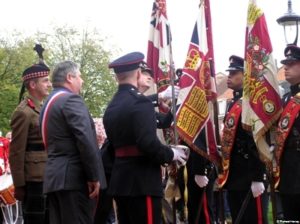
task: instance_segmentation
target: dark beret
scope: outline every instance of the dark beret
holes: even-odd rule
[[[244,71],[244,59],[238,56],[234,55],[233,55],[229,57],[229,62],[230,64],[227,70],[225,71]]]
[[[43,77],[48,76],[49,74],[50,69],[45,64],[41,63],[37,64],[35,64],[31,66],[24,70],[22,77],[23,81],[25,81],[31,79]]]
[[[112,68],[116,74],[120,73],[134,70],[140,67],[141,62],[143,62],[144,56],[144,54],[140,52],[132,52],[120,57],[113,61],[109,64],[109,68]]]
[[[291,63],[295,61],[299,61],[300,59],[300,48],[295,45],[290,45],[286,47],[284,51],[284,54],[286,58],[281,61],[282,64],[287,64]]]

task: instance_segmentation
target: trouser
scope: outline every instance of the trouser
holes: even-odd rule
[[[118,223],[121,224],[136,224],[140,223],[147,224],[161,224],[162,216],[162,197],[144,196],[133,197],[125,196],[120,197],[114,197],[117,205],[117,209]]]
[[[93,219],[94,214],[96,206],[96,200],[91,200],[88,195],[88,189],[84,189],[82,190],[64,190],[48,193],[49,211],[50,224],[70,224],[68,223],[77,224],[92,224],[94,220]]]
[[[48,219],[47,214],[48,214],[46,202],[46,197],[43,193],[43,183],[41,182],[26,182],[26,192],[24,200],[22,203],[22,207],[23,213],[24,224],[46,224],[48,223]]]
[[[196,183],[192,177],[188,181],[188,201],[187,205],[188,209],[188,223],[192,224],[199,223],[212,224],[214,223],[213,202],[213,190],[214,178],[210,180],[206,188],[200,188]]]
[[[104,190],[100,190],[100,194],[94,219],[94,224],[107,224],[107,222],[113,210],[113,197],[107,194],[107,190],[106,189]]]
[[[253,197],[251,190],[250,192],[250,197],[245,210],[241,219],[239,223],[244,224],[250,224],[259,223],[258,220],[258,216],[259,218],[261,214],[262,219],[262,223],[267,224],[268,222],[267,216],[268,206],[268,193],[265,191],[261,196],[260,201],[260,205],[257,204],[257,199]],[[238,216],[243,203],[249,191],[238,191],[228,190],[228,201],[230,209],[230,211],[232,219],[232,223],[236,223],[235,222]]]
[[[300,194],[280,194],[280,196],[283,212],[285,222],[286,221],[296,221],[300,222]]]
[[[227,198],[227,190],[223,189],[215,189],[214,192],[214,210],[215,218],[218,220],[231,218],[230,211]]]

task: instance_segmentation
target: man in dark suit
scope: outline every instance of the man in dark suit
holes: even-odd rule
[[[229,73],[227,83],[228,88],[233,89],[233,98],[230,102],[225,116],[223,134],[221,144],[223,172],[219,176],[218,180],[220,187],[225,187],[228,191],[228,201],[232,218],[232,222],[235,223],[243,203],[248,196],[249,199],[247,205],[246,203],[245,211],[240,222],[244,224],[261,223],[267,223],[267,209],[263,206],[261,202],[267,200],[266,187],[266,168],[264,164],[259,158],[258,152],[252,134],[242,128],[241,118],[242,106],[243,77],[244,65],[244,58],[233,55],[229,58],[230,64],[228,69]],[[261,222],[257,221],[262,217]]]
[[[178,146],[170,147],[162,144],[157,137],[156,132],[157,126],[154,108],[152,103],[148,98],[138,91],[138,81],[142,71],[140,66],[144,58],[143,54],[139,52],[132,52],[117,59],[108,66],[114,69],[119,85],[118,90],[109,104],[105,112],[103,120],[107,136],[114,149],[115,159],[108,191],[113,196],[117,204],[118,220],[120,224],[152,223],[157,224],[161,223],[162,208],[161,201],[163,193],[161,170],[161,165],[166,165],[172,161],[185,162],[188,157],[182,147]]]
[[[280,174],[279,191],[283,209],[284,221],[289,222],[300,222],[300,168],[299,164],[300,160],[300,118],[299,114],[300,108],[300,48],[297,46],[287,46],[284,52],[286,58],[280,62],[284,65],[285,76],[286,80],[291,84],[290,88],[290,92],[283,97],[284,109],[279,120],[277,130],[276,137],[275,154],[277,162],[280,168]]]
[[[94,123],[86,106],[83,100],[79,95],[83,82],[79,68],[76,63],[69,61],[65,61],[56,65],[53,72],[52,81],[54,89],[47,99],[43,107],[40,119],[42,127],[42,134],[45,147],[48,153],[48,159],[46,164],[44,182],[44,193],[48,194],[49,206],[50,223],[61,224],[69,223],[78,224],[92,224],[95,200],[98,196],[100,185],[105,185],[104,171],[102,161],[98,156],[98,147],[97,143]]]

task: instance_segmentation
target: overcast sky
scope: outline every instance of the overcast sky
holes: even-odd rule
[[[107,44],[109,48],[120,48],[121,54],[133,51],[141,51],[146,54],[149,28],[150,17],[153,0],[50,0],[4,0],[1,1],[0,28],[1,35],[5,35],[5,31],[10,31],[16,29],[27,34],[33,33],[37,31],[48,31],[51,24],[75,26],[79,28],[96,28],[101,32],[103,36],[108,38]],[[247,9],[249,0],[211,0],[211,7],[213,31],[216,72],[223,72],[227,69],[229,56],[233,54],[243,56]],[[173,39],[173,57],[175,61],[175,66],[179,68],[183,66],[193,28],[198,12],[198,5],[201,0],[167,0],[167,12]],[[283,58],[283,52],[285,45],[283,29],[275,20],[287,12],[287,4],[288,0],[257,0],[261,5],[266,17],[273,48],[274,57],[279,61]],[[293,10],[300,15],[300,0],[293,0]]]

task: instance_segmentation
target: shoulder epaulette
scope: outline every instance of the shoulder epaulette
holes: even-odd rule
[[[35,104],[34,103],[31,99],[27,99],[27,104],[30,108],[35,109]]]
[[[130,88],[129,91],[133,96],[140,97],[144,95],[138,91],[134,88]]]

